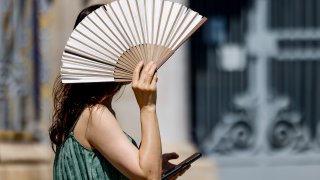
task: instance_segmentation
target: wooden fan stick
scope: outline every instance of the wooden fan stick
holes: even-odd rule
[[[126,60],[122,59],[122,57],[120,57],[118,63],[119,64],[124,63],[122,62]],[[137,63],[135,64],[134,65],[131,69],[130,67],[130,70],[133,74],[133,72],[135,67],[136,67]],[[132,48],[128,50],[127,53],[130,53],[134,50]]]
[[[164,8],[163,9],[164,5],[164,1],[161,1],[161,7],[160,18],[157,30],[157,32],[155,44],[157,44],[159,39],[160,28],[162,21],[163,10]],[[161,47],[159,44],[158,47],[157,45],[154,53],[154,57],[153,58],[157,57],[157,53]],[[157,58],[154,60],[158,60]]]
[[[98,74],[103,75],[111,75],[114,73],[112,72],[101,71],[95,70],[86,69],[86,70],[85,74],[83,71],[83,69],[74,68],[70,67],[65,67],[62,72],[64,73],[68,73],[72,74],[75,73],[81,75],[83,74],[84,75],[100,75]]]
[[[154,21],[155,17],[155,0],[153,0],[152,7],[152,14],[151,23],[152,21],[151,25],[152,23],[151,28],[151,44],[153,44],[154,40],[153,42],[154,38],[154,34],[153,36],[154,32],[153,34],[154,30],[154,25],[155,21],[154,23],[155,19]]]
[[[65,76],[69,77],[68,76],[72,75],[74,79],[75,78],[84,78],[84,77],[86,78],[91,76],[92,77],[107,77],[112,78],[113,74],[108,74],[110,75],[104,74],[88,73],[78,72],[74,72],[78,74],[76,75],[73,74],[75,73],[64,72],[65,71],[61,72],[61,75],[64,77]]]
[[[168,38],[166,42],[165,41],[165,46],[169,48],[169,47],[173,40],[176,36],[179,31],[185,20],[188,16],[191,11],[189,8],[183,15],[183,13],[181,14],[180,15],[176,23],[175,24],[174,28],[173,29],[172,28],[173,32],[171,32],[170,36],[166,37]],[[159,56],[161,60],[162,55],[168,51],[165,50],[161,52]],[[179,19],[182,18],[182,20]],[[171,48],[170,51],[172,50]]]
[[[171,42],[173,41],[180,29],[183,24],[191,11],[189,8],[186,13],[176,29],[175,30],[175,31],[172,36],[171,36],[169,41],[166,41],[166,42],[165,46],[168,47],[169,47]],[[161,52],[160,55],[161,58],[165,52]]]
[[[150,53],[151,57],[150,55],[150,61],[148,62],[153,61],[154,61],[153,56],[154,46],[153,42],[154,44],[154,27],[155,11],[155,0],[153,0],[152,8],[152,12],[151,25],[151,41],[150,45],[151,43]]]
[[[181,6],[176,17],[175,18],[173,24],[170,29],[167,35],[167,38],[166,36],[164,43],[163,41],[165,48],[166,46],[166,44],[169,39],[169,38],[171,35],[173,30],[176,25],[176,23],[178,20],[182,12],[183,6]],[[165,51],[163,50],[158,53],[162,54],[162,51]],[[161,43],[162,45],[162,42]]]
[[[174,52],[190,37],[195,31],[203,25],[203,22],[204,24],[207,20],[207,18],[203,17],[199,23],[198,22],[198,26],[197,24],[189,34],[188,32],[188,34],[176,47],[173,51]],[[171,48],[172,49],[174,48],[176,43],[174,43]],[[168,54],[172,53],[170,52],[166,53]],[[166,56],[168,55],[164,55],[164,57]]]
[[[157,44],[159,40],[160,28],[162,23],[163,17],[162,19],[163,15],[164,5],[164,1],[160,1],[163,2],[161,4],[160,19],[158,25],[156,39],[155,43]]]
[[[66,45],[66,47],[73,49],[74,49],[83,53],[84,54],[88,55],[90,57],[90,56],[96,58],[95,61],[97,61],[105,63],[110,65],[115,66],[116,64],[112,62],[107,62],[103,59],[91,53],[86,52],[78,48],[74,47],[70,45]],[[93,58],[89,58],[92,59],[93,59]],[[86,58],[88,58],[87,56]]]
[[[199,22],[197,26],[195,26],[191,32],[176,46],[176,48],[162,58],[163,59],[159,62],[158,67],[159,68],[167,61],[180,46],[187,40],[188,40],[189,37],[204,24],[207,20],[206,16],[205,18],[204,16],[200,22]]]
[[[129,59],[135,59],[131,56],[132,55],[125,52],[125,51],[127,48],[126,47],[119,38],[111,29],[100,16],[95,10],[94,12],[95,14],[103,23],[112,34],[120,43],[124,48],[123,50],[114,40],[99,27],[98,27],[100,31],[104,33],[120,50],[121,48],[123,52],[124,51],[123,55],[120,57],[122,57],[128,61],[125,61],[131,63],[133,62]],[[107,15],[106,10],[104,7],[102,11]],[[109,46],[112,48],[113,50],[113,46]],[[119,54],[121,54],[120,52]],[[109,18],[110,20],[110,17]]]
[[[167,44],[168,44],[169,39],[171,39],[172,34],[174,30],[177,25],[176,24],[176,20],[177,22],[179,18],[175,19],[175,22],[173,26],[171,27],[167,37],[166,36],[166,41],[164,43],[164,47],[166,48],[163,48],[159,51],[157,55],[158,61],[160,61],[163,53],[168,51],[172,51],[173,50],[169,48]]]
[[[156,54],[156,57],[160,57],[159,56],[158,54],[162,51],[164,51],[162,50],[166,47],[162,46],[163,38],[164,38],[166,33],[165,32],[165,31],[168,27],[169,17],[170,19],[173,8],[174,3],[172,2],[171,1],[171,5],[169,13],[165,22],[166,22],[165,26],[164,27],[164,32],[159,43],[162,47]]]
[[[73,59],[68,58],[64,57],[61,59],[66,62],[70,62],[83,65],[84,66],[89,66],[84,63],[80,61],[76,61]],[[102,66],[96,65],[92,64],[94,65],[90,65],[91,68],[92,67],[96,67],[111,71],[113,71],[113,68],[106,66],[108,67],[104,66],[100,65]]]
[[[194,21],[195,19],[198,15],[198,13],[196,13],[192,19],[187,25],[182,32],[172,44],[169,48],[169,49],[173,49],[174,47],[178,42],[181,38],[182,36]],[[165,53],[166,54],[171,52],[165,52],[164,50],[164,53],[163,53],[165,57]]]
[[[132,36],[132,41],[131,39],[127,34],[127,36],[130,40],[132,44],[130,45],[133,46],[137,44],[138,44],[136,39],[131,28],[130,29],[130,25],[127,18],[125,14],[122,6],[119,1],[117,1],[118,7],[119,5],[123,18],[124,16],[125,21],[130,33]]]
[[[113,65],[104,61],[100,61],[102,60],[92,58],[92,57],[81,54],[81,55],[72,51],[68,50],[63,51],[67,54],[71,54],[75,56],[82,57],[80,58],[88,59],[94,62],[96,62],[107,65],[107,66],[111,66]],[[71,48],[73,48],[67,45],[66,47]]]
[[[174,42],[175,43],[171,43],[173,44],[168,48],[173,49],[174,48],[174,44],[175,46],[176,44],[187,30],[191,25],[194,21],[195,19],[198,15],[198,13],[196,13],[191,20],[180,34]]]
[[[114,60],[116,63],[118,59],[112,57],[102,52],[101,51],[94,48],[82,42],[77,39],[76,39],[71,36],[70,38],[73,39],[78,42],[95,51],[100,53],[113,60]],[[126,61],[120,61],[119,67],[123,68],[124,69],[131,69],[130,66],[129,66],[124,62]],[[124,63],[121,63],[122,62]]]
[[[141,41],[140,35],[137,28],[135,20],[133,16],[132,10],[128,0],[126,0],[127,5],[129,9],[130,15],[131,18],[133,23],[135,32],[138,38],[138,47],[142,56],[140,57],[143,58],[138,61],[144,60],[145,56],[144,52],[143,47],[141,47],[142,42]]]
[[[82,44],[90,49],[91,49],[102,54],[108,58],[114,61],[117,61],[117,59],[112,57],[107,54],[106,55],[103,51],[102,53],[101,51],[96,49],[91,46],[87,45],[89,44],[84,43],[77,39],[71,36],[70,38]]]
[[[61,72],[65,74],[75,74],[80,75],[84,74],[82,75],[89,74],[96,74],[107,75],[111,75],[113,74],[112,70],[111,72],[101,71],[99,71],[87,69],[84,72],[84,69],[71,67],[64,67],[64,68]]]
[[[88,70],[78,69],[66,67],[62,70],[61,71],[61,75],[66,76],[74,76],[72,77],[81,76],[85,77],[88,76],[98,76],[113,77],[114,73],[115,72],[96,72],[93,70]],[[118,77],[123,77],[127,78],[129,76],[125,75],[118,75]]]
[[[74,68],[68,67],[64,67],[62,71],[61,69],[61,74],[66,76],[70,75],[75,76],[99,76],[97,75],[103,76],[114,77],[114,72],[107,72],[104,70],[99,71],[95,70],[85,69],[85,72],[84,69]],[[117,77],[122,77],[127,78],[132,76],[132,74],[119,74],[118,72]]]
[[[126,42],[129,48],[133,46],[133,44],[129,36],[128,37],[128,33],[126,32],[124,27],[122,23],[119,19],[118,15],[117,14],[114,10],[112,4],[109,5],[109,6],[112,12],[115,16],[114,16],[121,27],[121,28],[123,31],[125,35],[124,36],[121,30],[120,30],[113,19],[109,16],[110,19],[118,31],[118,33],[119,31],[122,37]]]
[[[128,70],[128,69],[123,67],[119,64],[115,66],[117,67],[116,68],[119,73],[128,74],[132,75],[133,74],[132,70]]]
[[[66,72],[61,72],[61,75],[63,79],[73,80],[77,79],[90,78],[98,78],[96,77],[103,78],[113,78],[114,76],[114,74],[107,75],[95,74],[84,74],[86,73],[75,74],[71,73],[71,74],[67,72],[65,73]],[[69,76],[72,75],[72,77]]]
[[[78,79],[96,78],[98,77],[101,78],[114,78],[113,73],[111,73],[110,75],[92,74],[90,73],[88,74],[84,72],[80,72],[79,75],[77,72],[77,74],[70,72],[72,73],[67,72],[63,72],[63,69],[61,73],[62,79],[74,80],[76,79],[80,80]],[[94,82],[98,82],[96,81],[91,81]]]
[[[76,58],[66,57],[68,56],[63,55],[62,57],[62,61],[65,62],[76,64],[79,64],[83,66],[90,67],[94,67],[107,70],[111,70],[113,69],[107,66],[102,65],[104,64],[100,64],[92,63],[84,62]]]
[[[150,41],[148,40],[150,40],[149,35],[148,20],[147,13],[147,7],[146,7],[147,5],[146,0],[144,0],[145,15],[146,29],[146,34],[147,40],[146,45],[147,59],[144,61],[149,62],[150,60],[150,44],[149,46]]]
[[[116,73],[114,75],[115,79],[120,79],[128,81],[126,82],[131,82],[132,80],[132,75],[130,76],[122,76]]]
[[[132,81],[132,74],[126,74],[120,73],[122,72],[118,69],[117,68],[116,66],[114,73],[115,76],[113,77],[118,78],[122,78],[131,79]]]
[[[117,63],[115,67],[117,67],[114,69],[118,69],[120,72],[118,73],[131,74],[132,76],[133,72],[133,69],[129,69],[128,67],[122,65],[121,62],[122,61],[118,62]]]
[[[156,60],[154,56],[156,48],[157,48],[156,42],[153,41],[155,40],[154,33],[155,29],[156,31],[155,26],[155,0],[153,0],[153,6],[152,11],[153,9],[152,13],[153,12],[152,18],[152,22],[151,37],[151,50],[150,55],[151,53],[151,57],[150,61],[152,61],[156,62]],[[161,16],[160,17],[161,19]]]
[[[138,42],[139,45],[142,44],[139,32],[138,31],[137,27],[133,14],[131,7],[128,0],[126,0],[127,5],[129,9],[130,15],[131,18],[133,23],[136,34],[138,36],[138,40],[139,44]]]
[[[132,79],[132,74],[128,75],[124,75],[120,73],[118,72],[120,71],[115,71],[114,73],[114,77],[117,78],[121,78]]]
[[[128,61],[124,60],[123,59],[121,56],[117,62],[117,66],[122,68],[122,69],[127,71],[133,73],[133,69],[131,65],[127,65],[126,62]]]
[[[101,70],[95,69],[96,70],[88,69],[88,68],[93,66],[82,66],[84,67],[88,67],[87,69],[74,67],[66,67],[64,66],[63,70],[60,72],[72,74],[77,75],[75,74],[80,74],[84,73],[84,75],[87,74],[89,75],[89,73],[91,74],[95,74],[110,75],[114,74],[113,70],[107,71],[104,69],[99,69]],[[127,73],[119,71],[118,70],[118,75],[120,76],[127,77],[131,77],[132,75],[132,73]]]
[[[118,66],[115,66],[114,73],[122,75],[126,75],[128,77],[132,78],[132,73],[133,75],[132,71],[131,73],[124,72],[122,68]]]
[[[121,54],[121,52],[119,51],[104,39],[91,30],[91,28],[89,28],[84,24],[83,24],[85,28],[91,32],[102,41],[108,45],[108,47],[109,47],[113,50],[117,52],[119,54]],[[111,38],[110,37],[109,35],[105,33],[105,31],[100,28],[102,27],[100,27],[89,17],[87,18],[93,23],[95,27],[97,27],[100,31],[101,32],[110,40],[114,43],[112,44],[115,44],[117,47],[118,48],[123,51],[124,49],[121,48],[118,44],[119,43],[113,42],[115,41]],[[81,33],[85,36],[87,36],[83,34],[85,33]],[[116,57],[118,56],[114,54]],[[89,36],[88,38],[90,39]],[[108,26],[107,28],[109,28]]]
[[[137,49],[134,47],[129,48],[131,49],[126,50],[126,52],[125,53],[130,55],[131,57],[134,56],[135,56]],[[134,69],[137,63],[139,58],[133,58],[135,59],[131,59],[129,60],[132,65],[131,69]]]
[[[149,35],[148,24],[147,9],[146,5],[147,6],[146,0],[144,0],[144,7],[145,17],[146,31],[146,41],[147,39],[146,44],[150,43],[149,42]]]
[[[128,42],[124,37],[124,36],[120,30],[117,26],[115,22],[114,21],[107,12],[107,9],[105,8],[103,9],[105,13],[108,17],[112,23],[115,27],[116,29],[119,33],[122,38],[123,38],[126,43],[129,48],[130,46]],[[129,56],[131,56],[131,60],[134,60],[138,58],[134,55],[136,57],[132,57],[131,54],[128,53]],[[122,40],[118,41],[121,42],[121,41]],[[115,36],[117,37],[116,34]]]
[[[114,77],[119,77],[132,79],[132,73],[129,74],[123,73],[119,71],[115,71],[114,74],[115,75],[117,75]]]
[[[119,44],[114,41],[112,37],[111,39],[110,36],[106,33],[105,32],[102,28],[101,30],[101,27],[97,26],[102,33],[103,31],[104,35],[105,35],[120,49],[123,51],[125,51],[127,48],[126,47],[119,38],[119,37],[115,35],[115,34],[102,18],[95,10],[94,12],[95,14],[107,28],[112,34],[120,43],[122,45],[122,49],[119,45]],[[104,10],[103,12],[105,12]]]
[[[139,18],[140,26],[142,34],[142,38],[143,42],[142,41],[144,53],[144,60],[148,59],[147,58],[146,47],[145,43],[146,45],[145,35],[144,37],[145,32],[144,34],[144,29],[142,23],[141,15],[139,7],[138,2],[139,1],[135,0],[138,14]]]
[[[77,30],[74,30],[83,36],[90,40],[95,44],[102,48],[111,54],[115,57],[116,57],[118,56],[111,51],[107,49],[103,46],[95,41],[91,40],[93,39],[91,38],[85,34],[76,29]],[[106,42],[109,47],[110,45],[110,44]],[[120,52],[119,53],[120,55]]]
[[[84,36],[89,39],[93,42],[107,51],[113,55],[113,56],[118,57],[117,55],[105,48],[105,47],[94,41],[89,37],[83,33],[79,32],[81,31],[75,30]],[[113,50],[117,51],[116,49],[112,47],[109,43],[104,40],[99,36],[95,33],[90,30],[85,24],[83,24],[85,28],[86,28],[96,36],[100,38],[99,39],[103,40],[107,45],[109,45],[110,48],[111,46]],[[121,66],[125,66],[130,67],[127,69],[132,69],[131,67],[135,66],[133,65],[128,64],[125,62],[132,62],[129,60],[127,61],[123,61],[124,65]],[[115,61],[119,60],[117,58],[113,58],[109,56],[104,53],[102,53],[102,52],[95,49],[93,49],[105,55],[111,59]],[[84,44],[85,46],[86,46],[92,49],[92,47],[87,45],[88,44]],[[77,40],[78,42],[83,43],[78,40]],[[126,56],[122,57],[125,58],[126,58]],[[120,51],[119,54],[121,54]]]
[[[91,66],[82,65],[81,68],[77,67],[64,66],[63,70],[61,72],[67,73],[71,74],[76,75],[80,73],[86,73],[88,72],[104,74],[108,74],[110,75],[114,73],[112,70],[108,71],[107,71],[104,69],[88,69],[93,67]],[[69,61],[67,61],[63,60],[63,63],[69,63]],[[123,74],[127,76],[131,74],[129,73],[125,73],[127,74]]]
[[[163,41],[165,48],[167,43],[168,42],[170,37],[171,37],[175,27],[177,26],[177,22],[182,15],[183,6],[181,6],[178,12],[177,16],[176,16],[172,26],[171,25],[170,31],[169,31],[167,36],[164,42]]]
[[[118,64],[119,65],[114,64],[113,65],[118,67],[120,69],[125,69],[123,70],[128,69],[124,67]],[[132,75],[132,72],[127,73],[123,72],[120,73],[125,74]],[[104,61],[104,63],[108,64],[109,63],[111,62],[106,63],[108,62],[106,62]],[[113,69],[110,68],[105,68],[111,70]],[[96,56],[96,58],[98,58],[102,60],[102,59]],[[81,49],[73,48],[79,50]],[[102,61],[94,60],[100,62]],[[88,54],[91,55],[93,54]],[[71,45],[70,47],[72,47]]]
[[[115,78],[115,82],[123,83],[126,82],[131,82],[131,80],[129,79],[127,79]]]
[[[124,77],[131,77],[132,76],[132,72],[124,72],[123,70],[127,69],[128,68],[124,68],[118,65],[117,64],[117,68],[120,69],[121,69],[117,74],[118,77],[121,77],[119,76]],[[108,68],[108,66],[106,69],[112,70],[112,68]],[[63,69],[70,69],[72,68],[68,68],[66,67]],[[89,69],[86,71],[91,71]],[[98,62],[100,62],[99,60]],[[77,74],[79,74],[78,72]]]
[[[117,2],[119,6],[123,16],[125,19],[125,21],[131,34],[133,38],[133,42],[134,44],[132,45],[137,45],[138,43],[133,33],[131,28],[130,27],[128,20],[126,16],[120,3],[119,2],[118,0]],[[136,48],[137,50],[137,52],[139,56],[138,62],[139,61],[143,58],[143,56],[139,46],[135,46],[132,48]]]
[[[125,34],[130,43],[128,44],[130,44],[129,47],[131,47],[135,50],[131,51],[134,53],[132,54],[135,54],[136,59],[133,59],[137,62],[138,62],[140,58],[138,53],[136,49],[135,47],[134,49],[134,45],[132,41],[131,40],[131,39],[126,31],[124,31]],[[112,11],[115,15],[116,18],[120,25],[123,30],[125,30],[125,29],[122,22],[120,21],[118,16],[115,12],[111,4],[110,7]]]
[[[172,1],[171,4],[170,10],[168,16],[166,20],[166,25],[165,23],[164,31],[168,28],[168,23],[171,16],[174,4]],[[163,34],[159,44],[162,45],[163,43],[163,38],[164,38],[166,33],[164,32]]]

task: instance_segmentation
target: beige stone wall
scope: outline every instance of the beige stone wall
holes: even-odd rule
[[[8,144],[0,143],[0,180],[21,180],[52,180],[52,169],[53,153],[49,146],[45,145],[35,144],[11,144],[13,143]]]

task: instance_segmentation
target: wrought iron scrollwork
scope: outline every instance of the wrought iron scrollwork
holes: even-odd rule
[[[287,149],[292,151],[301,152],[310,149],[309,144],[309,142],[307,134],[302,125],[302,119],[299,113],[295,112],[282,112],[278,114],[278,115],[272,124],[271,124],[268,136],[270,146],[272,150],[276,151],[285,150]]]
[[[253,146],[254,140],[254,129],[252,125],[252,122],[246,114],[247,113],[229,113],[224,116],[222,122],[218,124],[215,130],[204,142],[202,147],[204,151],[208,153],[215,152],[221,154],[228,154],[240,152],[249,150]]]

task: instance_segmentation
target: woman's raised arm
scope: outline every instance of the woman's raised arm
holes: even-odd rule
[[[137,149],[129,140],[123,132],[113,114],[104,106],[96,106],[92,109],[86,132],[86,137],[89,143],[97,150],[114,166],[130,179],[161,179],[161,168],[162,158],[160,134],[156,110],[157,88],[156,86],[157,82],[156,65],[152,63],[145,65],[141,61],[134,70],[132,85],[140,110],[141,128],[141,133],[142,137],[140,149]]]

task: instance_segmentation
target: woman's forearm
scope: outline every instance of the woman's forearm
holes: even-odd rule
[[[151,62],[146,65],[141,60],[136,67],[133,74],[132,87],[136,97],[140,110],[141,128],[142,140],[141,145],[139,151],[139,164],[143,174],[143,177],[147,179],[161,179],[162,158],[161,145],[160,134],[157,116],[156,111],[157,87],[157,76],[156,72],[157,66],[155,63]]]
[[[157,179],[157,180],[161,178],[162,155],[162,151],[160,135],[159,126],[155,107],[156,106],[152,107],[141,108],[140,114],[141,122],[141,126],[142,140],[140,148],[139,155],[140,166],[143,171],[148,178],[149,179]]]

